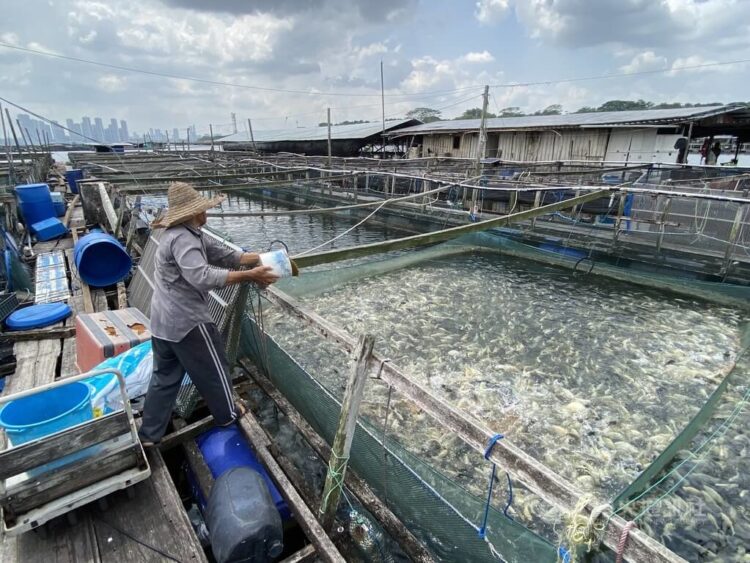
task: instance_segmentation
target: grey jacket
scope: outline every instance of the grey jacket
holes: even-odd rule
[[[225,286],[229,272],[228,268],[239,268],[242,252],[233,250],[202,234],[200,230],[184,225],[178,225],[167,229],[162,236],[155,259],[155,285],[151,306],[151,330],[154,337],[178,343],[194,328],[200,324],[212,322],[208,306],[209,301],[208,292]]]

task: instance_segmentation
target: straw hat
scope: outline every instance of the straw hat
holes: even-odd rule
[[[172,182],[168,190],[168,209],[164,215],[152,223],[152,226],[158,228],[167,228],[180,224],[205,211],[218,205],[224,201],[225,196],[221,195],[210,199],[203,196],[190,185],[184,182]]]

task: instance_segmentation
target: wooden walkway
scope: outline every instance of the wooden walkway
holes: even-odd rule
[[[160,561],[207,562],[199,541],[191,526],[179,496],[160,453],[156,451],[148,454],[152,472],[149,479],[135,485],[129,491],[121,491],[106,497],[106,506],[94,503],[74,511],[71,518],[62,518],[47,525],[45,533],[30,532],[20,536],[0,539],[0,563],[135,563]],[[76,374],[75,361],[75,338],[18,341],[15,346],[17,361],[16,373],[8,377],[4,394],[11,394]],[[75,313],[84,310],[82,290],[74,267],[70,266],[72,298],[70,304]],[[35,246],[35,253],[64,249],[72,266],[72,237]],[[94,293],[92,301],[98,310],[106,309],[106,298],[101,290]],[[83,221],[80,208],[75,209],[71,227],[80,226]],[[74,315],[65,323],[74,324]]]

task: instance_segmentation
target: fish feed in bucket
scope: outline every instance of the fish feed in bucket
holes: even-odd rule
[[[281,249],[260,254],[259,257],[260,264],[264,266],[271,267],[272,273],[280,278],[292,277],[293,271],[291,262],[286,251]]]

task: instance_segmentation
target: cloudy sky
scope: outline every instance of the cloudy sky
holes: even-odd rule
[[[525,86],[510,85],[573,78],[669,69],[750,58],[750,0],[345,0],[136,0],[99,2],[94,0],[4,0],[0,34],[2,44],[154,72],[229,84],[223,85],[141,74],[29,53],[0,46],[0,95],[53,119],[98,115],[128,119],[131,130],[196,126],[201,133],[212,122],[220,132],[230,133],[230,112],[236,112],[241,129],[249,116],[257,130],[310,125],[325,120],[325,109],[331,106],[333,121],[380,118],[380,60],[385,64],[386,115],[395,117],[418,105],[442,109],[444,117],[454,117],[469,107],[479,107],[482,85],[491,84],[490,111],[514,105],[530,112],[558,102],[568,111],[614,99],[644,99],[656,101],[750,101],[750,64],[711,66],[676,72]]]

